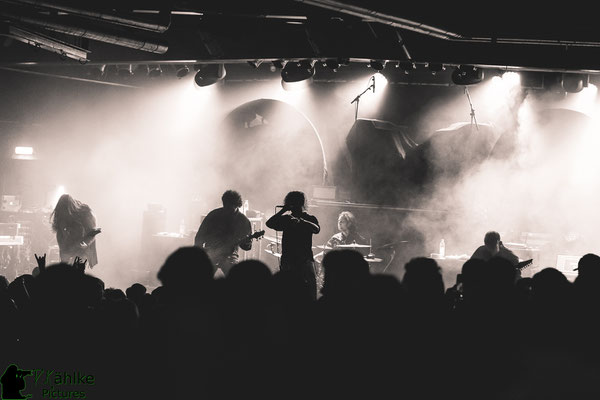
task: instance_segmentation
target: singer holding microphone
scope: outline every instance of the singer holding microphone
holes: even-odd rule
[[[279,211],[266,221],[266,226],[272,229],[283,232],[282,239],[282,254],[280,262],[280,271],[290,271],[298,275],[304,282],[312,300],[316,300],[317,294],[317,290],[314,261],[312,250],[312,235],[320,232],[319,222],[315,216],[311,215],[306,212],[306,199],[304,193],[299,191],[291,191],[286,196],[284,200],[284,204]]]

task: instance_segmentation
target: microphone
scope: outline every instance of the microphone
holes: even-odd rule
[[[373,75],[371,79],[372,79],[373,83],[372,84],[373,93],[375,93],[375,75]]]
[[[279,208],[284,208],[284,205],[277,205],[274,207]]]

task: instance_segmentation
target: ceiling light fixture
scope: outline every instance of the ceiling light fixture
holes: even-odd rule
[[[208,64],[200,66],[194,78],[195,84],[199,87],[204,87],[212,85],[218,82],[223,80],[226,75],[226,72],[224,64]]]
[[[337,71],[340,67],[344,65],[348,65],[349,61],[348,59],[341,58],[337,58],[335,59],[326,59],[323,64],[323,66],[325,66],[332,70],[332,71],[337,72]]]
[[[369,66],[377,71],[381,71],[385,68],[387,61],[385,60],[371,60],[369,64]]]
[[[436,75],[437,72],[440,72],[445,70],[445,66],[441,63],[434,63],[430,62],[426,64],[427,68],[429,69],[432,74],[432,75]]]
[[[161,69],[160,65],[151,65],[150,67],[149,65],[148,76],[148,77],[153,78],[157,78],[161,76],[162,74],[162,67]]]
[[[256,69],[262,64],[263,60],[257,59],[258,60],[247,61],[247,63],[251,66]]]
[[[272,65],[276,68],[278,69],[282,69],[286,66],[287,62],[286,60],[274,60],[276,61],[272,61]]]
[[[416,65],[414,62],[410,61],[401,61],[397,64],[397,68],[400,68],[405,74],[409,74],[412,71],[416,70]]]
[[[131,64],[127,65],[117,65],[116,69],[117,71],[117,75],[120,77],[125,78],[129,78],[133,75],[132,66]]]
[[[457,85],[473,85],[482,82],[484,75],[484,69],[473,66],[459,65],[452,73],[451,79],[453,83]]]
[[[566,92],[571,93],[577,93],[584,89],[583,88],[588,86],[589,80],[589,75],[585,74],[576,74],[562,73],[562,87]]]
[[[188,66],[186,65],[182,65],[177,68],[176,74],[177,78],[181,79],[182,78],[188,75],[188,74],[190,70]]]
[[[314,66],[315,62],[314,60],[304,60],[297,62],[288,62],[281,72],[282,86],[285,90],[295,90],[304,88],[311,82],[315,72]]]

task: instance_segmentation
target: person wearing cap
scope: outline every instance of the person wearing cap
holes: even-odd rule
[[[600,281],[600,256],[592,253],[588,253],[581,257],[581,258],[578,262],[578,267],[573,270],[578,271],[578,275],[577,279],[594,279]]]

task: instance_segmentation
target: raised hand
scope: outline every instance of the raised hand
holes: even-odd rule
[[[38,256],[38,255],[34,253],[40,273],[44,271],[46,267],[46,253],[43,254],[43,256]]]
[[[85,271],[85,267],[87,260],[83,260],[78,256],[76,256],[74,260],[73,265],[76,269],[83,273]]]

